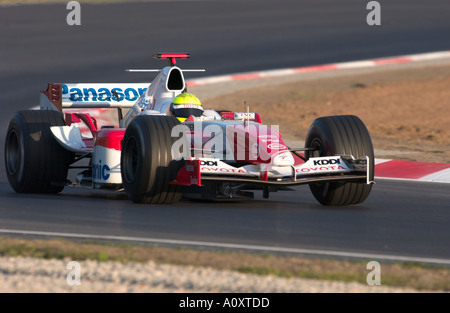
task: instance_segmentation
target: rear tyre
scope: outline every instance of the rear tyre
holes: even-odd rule
[[[62,113],[55,111],[49,111],[29,110],[17,112],[10,122],[7,132],[5,143],[5,159],[6,173],[10,184],[15,191],[19,193],[58,193],[62,191],[66,182],[68,170],[70,164],[74,157],[73,153],[66,150],[58,144],[50,129],[51,126],[63,126],[65,125]]]
[[[170,116],[137,116],[130,124],[127,128],[122,142],[121,165],[121,171],[123,186],[129,198],[136,203],[159,204],[168,204],[180,201],[183,190],[182,186],[169,184],[169,182],[175,180],[178,172],[184,164],[183,159],[177,160],[179,156],[173,156],[171,150],[173,144],[180,138],[171,137],[172,128],[180,123],[177,118]]]
[[[353,155],[356,159],[364,156],[368,156],[370,161],[368,165],[370,170],[370,181],[373,181],[374,175],[374,154],[373,147],[370,135],[364,124],[358,117],[350,115],[332,116],[317,118],[310,127],[306,138],[305,147],[310,148],[316,148],[319,150],[313,151],[308,151],[304,154],[307,160],[311,157],[332,156],[338,154]],[[310,184],[311,191],[316,199],[323,205],[338,206],[356,204],[363,202],[370,194],[372,186],[365,183],[349,182],[326,182]]]

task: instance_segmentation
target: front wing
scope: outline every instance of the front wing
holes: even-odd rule
[[[193,185],[202,186],[202,181],[252,184],[257,185],[274,185],[285,186],[334,181],[354,181],[372,184],[371,178],[372,176],[369,157],[366,156],[356,159],[352,156],[346,155],[338,155],[334,156],[311,158],[304,163],[290,166],[274,166],[270,164],[250,164],[239,167],[235,167],[220,160],[214,159],[194,159],[185,161],[186,163],[179,172],[176,179],[171,184],[183,185],[188,186]]]

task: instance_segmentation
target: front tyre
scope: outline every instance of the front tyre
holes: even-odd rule
[[[135,117],[127,128],[122,142],[121,165],[121,170],[122,180],[125,191],[130,199],[136,203],[163,204],[168,204],[180,201],[183,190],[181,186],[169,184],[169,182],[175,180],[179,169],[183,166],[184,160],[176,160],[176,157],[172,155],[172,145],[179,139],[171,136],[172,128],[180,123],[177,118],[170,116],[146,116],[144,115]]]
[[[305,154],[306,159],[313,157],[333,156],[338,154],[347,155],[353,155],[356,159],[367,155],[369,159],[370,181],[373,181],[374,175],[374,154],[373,147],[370,135],[364,124],[358,117],[350,115],[332,116],[317,118],[310,127],[306,138],[305,147],[317,149],[314,151],[307,151]],[[323,205],[337,206],[357,204],[362,202],[367,198],[371,191],[372,185],[364,183],[350,182],[326,182],[309,184],[311,191],[315,198]]]
[[[49,111],[30,110],[17,112],[10,122],[7,132],[5,143],[5,164],[7,177],[12,188],[18,193],[58,193],[62,191],[67,178],[68,169],[70,164],[73,159],[73,153],[66,150],[58,144],[50,129],[51,126],[63,126],[65,125],[62,113],[55,111]]]

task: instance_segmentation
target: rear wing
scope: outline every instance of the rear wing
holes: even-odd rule
[[[40,100],[40,108],[46,110],[57,110],[62,111],[63,108],[131,108],[142,94],[143,94],[150,85],[150,83],[105,83],[57,84],[49,83],[46,91],[41,91]]]

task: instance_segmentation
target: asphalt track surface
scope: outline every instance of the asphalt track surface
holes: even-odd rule
[[[191,52],[193,58],[180,64],[186,68],[205,68],[208,75],[213,75],[339,62],[450,49],[448,37],[450,3],[445,0],[423,1],[399,0],[382,3],[382,26],[370,27],[365,23],[367,1],[255,1],[176,1],[132,4],[90,5],[82,3],[82,26],[68,26],[65,22],[67,12],[64,4],[54,5],[0,7],[0,131],[5,135],[8,121],[15,111],[38,105],[39,90],[45,89],[47,82],[135,82],[149,80],[144,74],[123,73],[124,68],[159,68],[164,64],[149,57],[155,52]],[[450,204],[449,185],[395,181],[379,181],[366,203],[354,207],[330,208],[318,205],[306,187],[297,187],[296,191],[273,194],[270,199],[229,203],[216,203],[183,201],[173,206],[143,206],[133,204],[123,196],[99,191],[66,189],[60,196],[14,194],[6,181],[2,152],[0,171],[0,228],[34,231],[188,240],[268,246],[372,253],[446,259],[450,259],[449,238]],[[0,144],[4,146],[4,135],[1,135]]]

